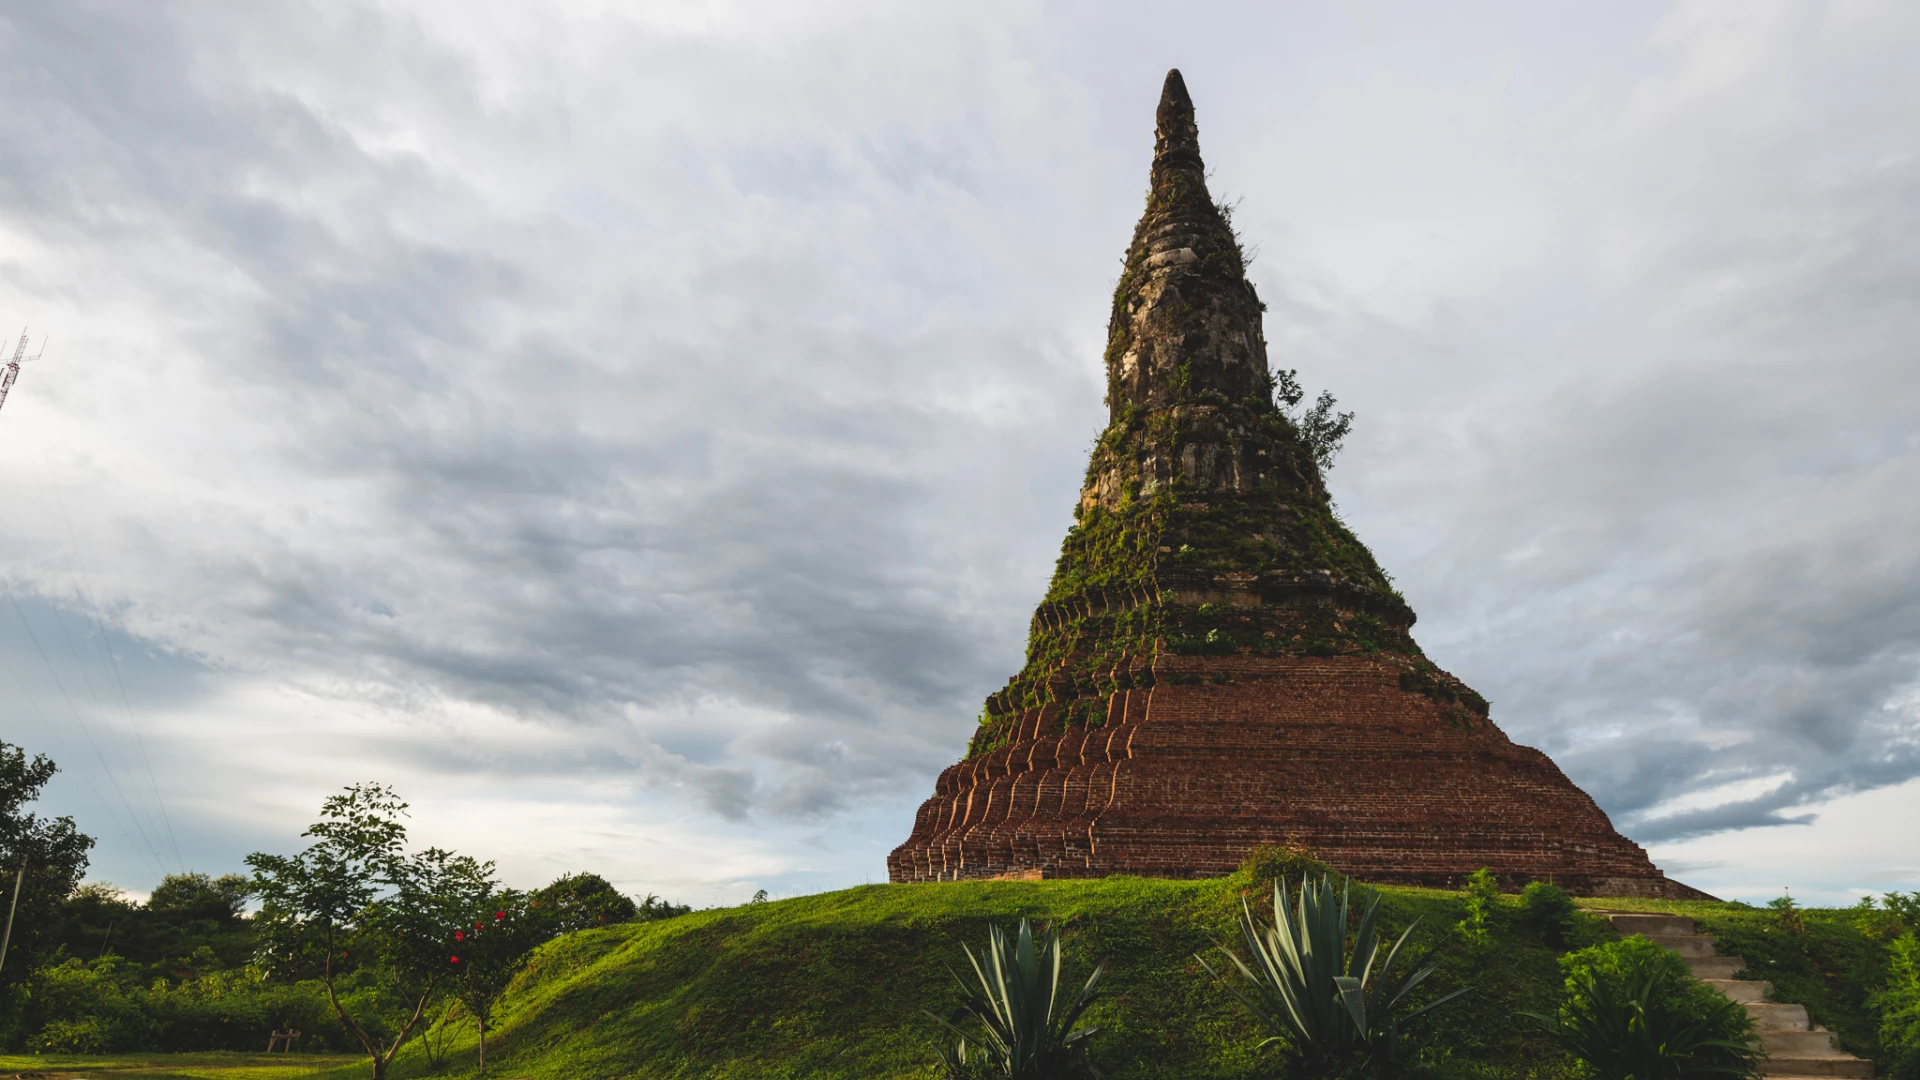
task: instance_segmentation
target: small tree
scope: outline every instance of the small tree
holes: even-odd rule
[[[1469,876],[1464,889],[1466,915],[1456,928],[1463,938],[1472,945],[1478,947],[1486,946],[1491,918],[1499,899],[1500,891],[1498,879],[1490,868],[1483,867]]]
[[[1330,469],[1352,427],[1353,412],[1335,412],[1337,401],[1329,391],[1322,391],[1311,408],[1300,408],[1306,392],[1297,379],[1297,370],[1284,369],[1273,371],[1276,406],[1297,431],[1323,473]]]
[[[447,964],[455,977],[451,990],[478,1026],[479,1071],[484,1077],[486,1037],[494,1007],[515,976],[524,968],[528,954],[555,934],[551,908],[542,908],[539,901],[513,889],[496,889],[489,880],[483,889],[471,895],[470,917],[454,932]]]
[[[38,754],[29,761],[23,749],[0,740],[0,906],[12,906],[16,879],[21,884],[5,961],[0,970],[0,1001],[11,1016],[18,995],[11,990],[24,984],[34,969],[56,952],[63,923],[63,902],[75,891],[88,863],[87,853],[95,841],[77,831],[72,817],[46,819],[25,810],[58,769],[53,761]]]
[[[449,967],[442,944],[446,931],[465,909],[462,883],[485,876],[490,867],[436,848],[409,855],[404,852],[406,804],[384,784],[356,784],[325,801],[319,821],[301,834],[317,841],[297,856],[255,853],[246,857],[262,907],[258,920],[265,958],[280,967],[320,977],[335,1015],[371,1057],[374,1080],[383,1080],[396,1053],[413,1033]]]

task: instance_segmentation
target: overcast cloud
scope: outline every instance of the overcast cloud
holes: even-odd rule
[[[1331,484],[1344,514],[1408,593],[1429,655],[1488,695],[1505,730],[1546,750],[1677,877],[1730,896],[1920,886],[1912,831],[1860,827],[1920,807],[1920,391],[1912,344],[1920,339],[1920,11],[1902,3],[1728,3],[1125,7],[1101,4],[12,4],[0,17],[0,315],[55,339],[0,413],[0,735],[62,761],[50,802],[102,838],[94,874],[142,890],[179,867],[224,871],[255,847],[286,847],[326,792],[364,777],[391,780],[415,801],[421,837],[495,857],[523,885],[575,868],[704,903],[877,880],[939,769],[958,757],[983,698],[1014,672],[1103,413],[1100,374],[1107,296],[1143,196],[1159,76],[1177,64],[1193,90],[1216,191],[1238,200],[1276,359],[1360,414]]]

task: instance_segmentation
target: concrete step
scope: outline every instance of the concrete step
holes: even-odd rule
[[[1743,1004],[1753,1020],[1757,1031],[1803,1032],[1813,1030],[1804,1005],[1794,1004],[1772,1003],[1754,998],[1743,1000]]]
[[[1696,932],[1694,921],[1690,918],[1670,915],[1635,913],[1607,913],[1607,917],[1618,933],[1624,936],[1639,934],[1648,936],[1661,935],[1690,935]]]
[[[1644,935],[1648,940],[1661,946],[1686,958],[1703,957],[1712,957],[1716,955],[1713,939],[1707,935],[1695,934],[1691,935]]]
[[[1741,957],[1717,955],[1712,936],[1697,933],[1692,919],[1676,916],[1613,912],[1606,915],[1621,935],[1639,934],[1682,956],[1694,976],[1744,1005],[1753,1019],[1763,1049],[1770,1055],[1760,1065],[1760,1075],[1775,1078],[1873,1078],[1873,1062],[1840,1051],[1832,1033],[1812,1025],[1804,1006],[1766,1001],[1773,988],[1767,981],[1734,979],[1747,965]]]
[[[1696,979],[1707,981],[1732,980],[1746,967],[1745,961],[1738,957],[1715,957],[1686,957],[1688,966]]]
[[[1778,1056],[1783,1058],[1832,1056],[1840,1053],[1832,1033],[1828,1031],[1805,1030],[1801,1031],[1758,1031],[1762,1046],[1770,1056]]]
[[[1773,990],[1772,983],[1764,981],[1705,978],[1702,980],[1736,1002],[1749,1003],[1763,1003]]]
[[[1808,1078],[1821,1077],[1870,1078],[1875,1075],[1872,1061],[1848,1055],[1836,1054],[1822,1057],[1773,1057],[1762,1062],[1759,1071],[1761,1076],[1777,1078],[1803,1077]]]

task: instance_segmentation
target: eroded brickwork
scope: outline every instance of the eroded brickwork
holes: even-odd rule
[[[1401,687],[1405,664],[1377,657],[1263,658],[1165,657],[1152,668],[1152,686],[1114,693],[1105,725],[1064,728],[1044,708],[1022,712],[1010,743],[946,769],[917,818],[912,836],[888,861],[893,881],[927,881],[1004,876],[1079,877],[1120,873],[1172,877],[1225,875],[1258,843],[1298,839],[1340,869],[1372,882],[1451,886],[1480,866],[1493,867],[1510,886],[1539,878],[1587,895],[1683,895],[1687,890],[1666,880],[1637,845],[1617,834],[1602,811],[1541,752],[1514,743],[1484,718],[1449,719],[1435,700]]]
[[[1301,840],[1338,868],[1371,881],[1446,886],[1489,866],[1511,886],[1542,878],[1587,895],[1689,895],[1693,891],[1668,880],[1542,752],[1515,744],[1490,722],[1487,701],[1425,658],[1409,631],[1416,617],[1367,550],[1332,511],[1310,427],[1268,365],[1259,302],[1225,213],[1208,196],[1191,103],[1178,72],[1171,72],[1159,107],[1149,199],[1116,289],[1107,352],[1110,425],[1093,450],[1074,525],[1030,630],[1027,666],[988,700],[966,759],[945,771],[888,866],[893,881],[1132,874],[1180,877],[1226,874],[1258,843]]]

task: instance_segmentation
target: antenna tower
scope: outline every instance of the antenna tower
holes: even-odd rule
[[[21,364],[40,359],[44,354],[46,343],[44,339],[41,351],[30,358],[25,355],[29,339],[25,328],[18,340],[14,354],[4,367],[4,372],[0,372],[0,406],[4,406],[8,394],[19,376]]]

